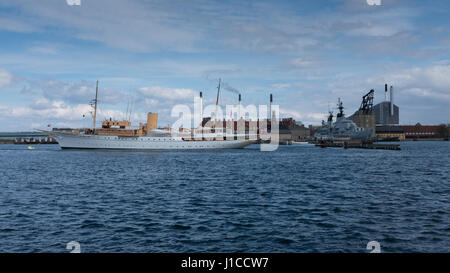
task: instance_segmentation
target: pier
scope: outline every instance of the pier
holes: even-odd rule
[[[335,143],[331,142],[322,142],[320,143],[313,143],[318,147],[325,148],[330,147],[334,148],[355,149],[366,149],[387,150],[397,150],[397,151],[401,150],[400,144],[384,144],[362,143],[357,143],[339,142]]]
[[[34,144],[57,144],[56,138],[50,137],[40,132],[2,132],[4,133],[0,133],[0,143],[5,144],[21,144],[25,145]]]

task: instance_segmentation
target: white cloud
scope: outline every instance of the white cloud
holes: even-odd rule
[[[342,46],[341,41],[334,39],[342,34],[358,37],[370,36],[385,37],[413,29],[411,18],[417,14],[406,8],[384,8],[374,11],[365,7],[357,12],[316,10],[309,14],[296,11],[290,4],[276,3],[254,3],[250,5],[236,1],[226,2],[190,1],[143,1],[129,0],[87,1],[80,6],[75,8],[66,5],[61,1],[50,4],[43,4],[37,1],[17,0],[6,6],[17,8],[23,16],[17,18],[7,19],[23,26],[14,28],[20,30],[27,30],[27,26],[33,26],[39,30],[64,31],[71,33],[73,38],[100,42],[109,46],[138,52],[165,51],[192,52],[216,51],[220,45],[228,48],[258,52],[295,53],[315,50],[319,48]],[[50,49],[37,48],[45,52]]]
[[[77,120],[81,120],[83,114],[88,113],[91,109],[89,105],[85,105],[81,104],[73,106],[67,105],[62,101],[51,101],[44,99],[39,99],[32,106],[22,107],[16,107],[5,109],[5,115],[15,118],[43,118],[52,119]]]
[[[53,101],[43,98],[39,98],[32,105],[26,106],[16,107],[0,106],[0,119],[4,122],[12,120],[26,128],[26,124],[29,124],[29,129],[39,128],[43,128],[50,124],[55,127],[90,127],[92,123],[91,113],[92,109],[88,104],[68,105],[62,101]],[[97,114],[97,126],[99,126],[102,120],[111,118],[116,119],[122,119],[125,117],[125,113],[121,111],[113,109],[109,109],[99,108]],[[132,121],[144,121],[146,117],[145,113],[139,113],[132,113]]]
[[[8,31],[19,32],[24,33],[37,31],[37,28],[36,28],[31,24],[21,21],[23,20],[11,18],[6,18],[2,17],[1,19],[0,17],[0,30],[4,30]]]
[[[289,109],[281,108],[279,109],[280,115],[280,117],[293,117],[295,119],[302,119],[303,115],[301,114],[297,111]]]
[[[397,94],[396,99],[397,103],[408,100],[407,104],[419,104],[423,103],[422,99],[429,98],[427,99],[446,101],[450,100],[450,65],[437,65],[406,68],[403,66],[396,65],[388,68],[383,72],[376,72],[369,75],[360,75],[353,73],[336,78],[334,81],[327,83],[328,88],[335,97],[340,97],[344,99],[344,103],[348,106],[355,106],[349,108],[352,109],[360,104],[362,96],[371,89],[375,89],[375,100],[378,101],[384,99],[384,84],[393,85]],[[421,98],[418,101],[417,97]]]
[[[145,105],[148,106],[157,106],[159,103],[159,101],[155,99],[147,98],[144,101]]]
[[[191,99],[191,100],[199,93],[191,89],[177,88],[171,88],[156,86],[152,86],[154,87],[145,87],[139,88],[139,91],[142,95],[153,98],[157,98],[171,100],[186,100]]]
[[[405,88],[404,93],[407,93],[415,95],[421,97],[438,99],[439,100],[445,100],[450,101],[450,91],[447,93],[442,93],[433,91],[429,89],[419,88],[409,88],[411,89],[406,89]]]
[[[58,53],[58,52],[55,48],[43,46],[35,46],[33,47],[32,47],[28,50],[32,53],[35,53],[45,55],[54,55]]]
[[[274,23],[269,26],[260,23],[256,24],[235,24],[230,28],[226,38],[224,40],[224,45],[249,51],[280,52],[303,52],[306,48],[316,46],[318,42],[313,35],[302,35],[301,31],[288,29],[290,27],[282,24]]]
[[[65,31],[70,30],[74,37],[84,40],[96,41],[101,42],[113,47],[142,52],[151,51],[162,48],[186,52],[192,50],[194,41],[201,35],[201,31],[193,26],[188,20],[181,23],[173,13],[173,8],[167,6],[163,3],[151,3],[133,0],[127,1],[116,0],[100,1],[86,1],[81,5],[75,8],[61,1],[50,3],[43,3],[38,1],[17,0],[7,5],[20,9],[22,16],[17,20],[8,22],[9,29],[20,31],[33,31],[38,27],[42,29],[51,28]],[[35,21],[37,26],[33,29],[26,28]]]
[[[326,119],[326,117],[327,115],[323,113],[308,113],[306,116],[308,119],[316,121],[320,121],[324,119]]]
[[[64,102],[65,106],[54,106],[62,111],[90,101],[95,96],[95,82],[81,81],[70,83],[59,80],[41,80],[45,78],[59,79],[100,77],[100,103],[126,103],[128,96],[117,89],[102,87],[103,83],[136,91],[136,110],[150,110],[162,113],[173,104],[193,101],[197,89],[206,92],[205,99],[214,100],[216,81],[205,83],[203,78],[224,78],[233,81],[244,94],[244,100],[255,101],[261,92],[283,90],[283,106],[291,109],[285,114],[308,119],[321,119],[318,115],[306,113],[326,112],[326,102],[342,97],[349,114],[359,107],[361,96],[371,88],[379,88],[387,81],[397,87],[399,106],[418,104],[427,97],[438,104],[437,97],[448,102],[448,62],[435,63],[435,58],[424,58],[438,67],[398,68],[399,63],[413,63],[414,57],[410,50],[433,48],[435,41],[445,42],[442,36],[428,39],[428,25],[419,24],[420,20],[434,14],[426,10],[417,9],[408,4],[392,5],[393,0],[376,10],[365,5],[363,0],[336,0],[326,9],[285,2],[276,3],[259,1],[249,4],[241,1],[211,2],[199,0],[188,1],[126,1],[114,0],[83,1],[82,7],[70,7],[60,0],[48,1],[44,4],[38,1],[18,0],[1,2],[0,7],[13,10],[7,17],[0,12],[0,27],[20,32],[40,31],[53,42],[49,43],[35,41],[35,35],[23,35],[24,47],[0,53],[0,66],[32,76],[37,82],[27,82],[27,99],[35,99],[34,103],[25,108],[34,113],[50,114],[47,106],[57,102]],[[193,89],[167,88],[161,86],[183,86],[187,81]],[[162,54],[135,54],[128,51],[155,51]],[[350,71],[351,75],[342,80],[335,76]],[[414,100],[409,104],[399,101],[407,96]],[[173,54],[173,50],[184,53],[195,51],[196,54]],[[9,81],[2,78],[0,69],[0,86]],[[437,57],[447,56],[447,49]],[[80,43],[79,39],[97,42]],[[430,25],[445,23],[442,19]],[[437,116],[433,114],[421,112],[425,116]],[[440,106],[436,106],[437,112],[442,112]],[[221,103],[229,99],[224,95]],[[23,100],[17,96],[11,100]],[[343,8],[345,2],[352,2]]]
[[[391,36],[399,32],[397,28],[390,25],[368,25],[360,28],[349,31],[348,33],[354,35],[358,35],[377,36]]]
[[[292,84],[290,83],[275,83],[277,84],[272,84],[272,87],[277,90],[280,90],[292,87]]]
[[[81,0],[66,0],[66,3],[71,6],[75,6],[73,5],[80,6],[81,4]]]
[[[290,59],[287,63],[289,66],[297,68],[303,68],[314,67],[318,65],[318,64],[316,61],[304,59],[302,58],[293,58],[295,59]]]
[[[306,120],[309,122],[314,121],[314,123],[316,123],[326,118],[326,114],[322,113],[301,113],[298,111],[289,109],[281,108],[280,109],[280,113],[281,117],[285,116],[286,117],[292,117],[298,121],[302,121]]]
[[[8,86],[8,85],[12,84],[14,76],[11,73],[4,69],[0,68],[0,88]]]
[[[388,82],[393,84],[397,90],[399,89],[404,93],[422,97],[426,97],[435,99],[450,100],[450,65],[435,65],[437,66],[417,67],[399,70],[374,77],[368,78],[367,82],[370,84],[384,82]]]
[[[57,80],[41,80],[39,81],[29,81],[26,86],[22,91],[23,94],[37,98],[45,98],[53,101],[57,100],[66,102],[72,104],[83,103],[87,103],[95,97],[95,88],[96,90],[95,82],[82,81],[74,82],[65,82]],[[123,103],[124,98],[128,95],[114,88],[104,87],[103,88],[100,82],[99,87],[99,103],[106,104],[114,104]]]

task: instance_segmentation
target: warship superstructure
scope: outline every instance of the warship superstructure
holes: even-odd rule
[[[355,139],[363,141],[370,141],[374,133],[373,128],[363,128],[359,127],[351,120],[346,118],[344,112],[344,108],[341,100],[339,98],[338,103],[338,108],[339,112],[336,117],[336,121],[333,123],[333,113],[331,110],[326,123],[322,121],[322,126],[317,131],[313,137],[318,140],[335,141],[355,140]]]

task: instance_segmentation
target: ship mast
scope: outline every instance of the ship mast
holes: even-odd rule
[[[96,88],[96,94],[94,102],[94,108],[93,125],[93,132],[95,132],[96,119],[97,109],[98,93],[98,81],[97,79]]]
[[[342,102],[340,98],[338,98],[338,105],[339,113],[337,115],[338,118],[344,117],[344,113],[343,110],[344,108]]]
[[[214,129],[216,126],[216,121],[217,117],[218,105],[220,92],[221,80],[219,77],[219,82],[217,94],[216,105],[215,113],[214,118]]]

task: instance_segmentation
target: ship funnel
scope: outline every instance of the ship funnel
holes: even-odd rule
[[[394,89],[392,85],[390,88],[390,112],[391,116],[394,116]]]
[[[147,133],[147,135],[150,135],[151,131],[157,129],[157,123],[158,115],[157,113],[153,113],[149,112],[148,115],[146,127]]]

